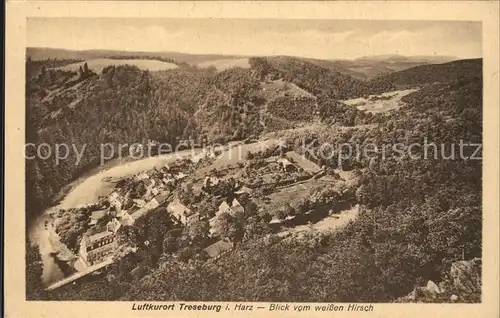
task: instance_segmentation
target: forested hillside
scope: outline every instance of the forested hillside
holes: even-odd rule
[[[199,140],[205,138],[212,142],[224,142],[258,136],[260,132],[293,127],[296,122],[309,122],[316,118],[328,116],[348,125],[354,125],[353,116],[361,112],[335,102],[337,98],[356,96],[357,89],[364,84],[344,75],[291,59],[288,63],[280,62],[280,71],[273,69],[262,69],[256,64],[250,69],[234,68],[219,72],[212,68],[199,69],[185,65],[175,70],[153,72],[143,71],[131,66],[111,66],[103,69],[102,74],[96,74],[87,69],[76,72],[53,69],[53,67],[72,63],[76,60],[57,60],[33,61],[29,58],[26,65],[27,73],[26,93],[27,121],[27,142],[55,144],[59,143],[74,144],[79,150],[86,144],[85,155],[79,165],[75,167],[76,157],[70,157],[56,168],[54,158],[27,161],[29,206],[46,206],[57,192],[70,181],[99,164],[99,145],[105,143],[144,143],[149,139],[175,146],[181,138]],[[265,77],[272,86],[273,79],[281,79],[304,90],[305,94],[299,95],[287,89],[277,89],[271,93],[260,86]],[[324,108],[333,102],[340,111],[337,115]],[[347,111],[352,114],[346,117],[342,115]]]
[[[365,207],[356,221],[337,233],[316,235],[304,240],[259,240],[245,242],[232,254],[218,261],[216,265],[193,262],[188,265],[170,260],[163,263],[145,279],[133,282],[123,299],[195,299],[283,301],[389,301],[409,294],[414,286],[423,285],[429,280],[440,281],[447,278],[453,262],[481,257],[482,212],[481,207],[481,160],[444,159],[440,157],[422,159],[380,159],[371,164],[367,161],[353,161],[345,165],[344,169],[371,168],[364,172],[353,200]],[[407,146],[414,142],[423,142],[424,138],[450,146],[461,139],[466,143],[481,143],[482,82],[473,79],[452,85],[444,84],[428,87],[408,98],[408,106],[390,116],[375,129],[339,133],[320,130],[312,134],[290,134],[287,141],[296,144],[298,139],[328,143],[345,142],[361,145],[368,143],[401,143]],[[450,287],[447,292],[459,294],[463,301],[478,301],[480,297],[476,290],[468,291]],[[464,155],[470,156],[474,148],[466,148]],[[424,156],[421,148],[413,154]],[[336,168],[336,161],[325,163]],[[445,151],[448,156],[451,152],[449,146]]]

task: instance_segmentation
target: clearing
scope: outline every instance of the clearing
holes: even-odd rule
[[[364,110],[371,113],[381,113],[386,112],[393,109],[398,109],[406,104],[400,100],[405,96],[417,91],[419,89],[408,89],[406,90],[401,90],[389,92],[384,93],[380,95],[370,95],[367,99],[362,97],[348,100],[344,100],[343,103],[350,106],[354,106],[360,110]]]
[[[121,178],[134,175],[143,171],[146,171],[161,167],[168,163],[171,163],[179,159],[194,155],[198,151],[189,149],[189,150],[180,151],[173,153],[145,158],[117,165],[105,170],[98,171],[93,175],[76,184],[67,194],[57,207],[63,209],[67,209],[76,207],[80,205],[96,202],[100,196],[106,196],[111,193],[115,186],[112,180],[117,178]]]
[[[358,216],[359,210],[359,205],[356,205],[351,208],[347,210],[342,211],[341,213],[329,216],[313,224],[301,225],[291,228],[289,228],[277,234],[282,237],[287,237],[291,239],[299,239],[303,238],[306,234],[311,233],[317,232],[324,233],[328,233],[339,229],[343,227],[353,220]]]
[[[71,64],[56,68],[65,71],[78,71],[79,67],[84,65],[85,62],[86,62],[89,69],[96,73],[100,74],[105,67],[109,66],[128,65],[135,66],[142,70],[157,71],[173,69],[179,67],[175,64],[169,63],[157,60],[143,59],[115,59],[101,58],[99,59],[93,59],[81,62]]]

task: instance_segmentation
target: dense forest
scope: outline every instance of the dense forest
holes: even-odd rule
[[[376,125],[373,129],[294,131],[285,134],[286,141],[299,153],[303,142],[314,145],[347,143],[353,145],[380,144],[400,144],[406,149],[413,143],[433,142],[446,145],[444,152],[450,155],[452,143],[482,143],[482,60],[467,60],[438,65],[421,66],[363,81],[299,59],[279,58],[252,58],[250,69],[233,68],[219,73],[214,69],[200,69],[184,65],[174,70],[152,73],[127,66],[109,67],[100,74],[86,73],[49,75],[31,61],[27,61],[27,71],[32,75],[27,82],[27,142],[87,144],[87,154],[77,168],[71,159],[56,167],[53,160],[27,160],[27,213],[36,213],[36,207],[47,205],[62,187],[88,169],[99,164],[99,143],[132,143],[149,139],[175,144],[181,138],[199,138],[205,135],[212,143],[254,137],[281,127],[261,125],[262,109],[285,127],[318,121],[331,126]],[[240,233],[241,238],[233,252],[215,262],[206,262],[195,246],[186,246],[183,237],[159,207],[126,233],[142,244],[149,238],[144,254],[127,257],[116,263],[104,279],[90,278],[76,287],[67,286],[46,297],[53,299],[195,300],[268,301],[393,301],[410,293],[415,286],[424,284],[428,280],[443,281],[454,262],[481,256],[482,218],[482,160],[445,159],[440,154],[428,159],[390,156],[378,157],[374,159],[350,157],[339,166],[338,161],[321,159],[318,163],[327,167],[358,171],[361,176],[354,193],[348,197],[350,204],[360,204],[362,208],[357,220],[335,233],[314,235],[303,240],[275,240],[257,216],[249,215],[229,221]],[[409,86],[421,89],[403,98],[406,107],[381,115],[373,115],[342,104],[339,100],[369,95]],[[312,98],[284,94],[271,97],[261,92],[258,83],[284,80],[310,93]],[[73,78],[77,85],[54,93],[54,81],[61,77]],[[465,301],[480,301],[480,294],[450,289]],[[148,274],[142,279],[132,276],[130,272],[139,262]],[[425,150],[416,147],[413,154],[423,156]],[[182,250],[181,257],[170,257],[173,251]],[[475,148],[465,148],[464,156],[471,155]],[[37,269],[29,269],[33,276]]]
[[[316,115],[348,125],[354,125],[356,116],[364,118],[364,113],[335,101],[336,98],[355,97],[361,86],[367,91],[367,84],[327,69],[318,70],[316,65],[299,63],[277,69],[262,70],[260,66],[254,66],[249,69],[235,68],[218,73],[214,68],[201,69],[185,65],[177,69],[152,73],[130,66],[107,67],[99,75],[83,69],[78,72],[64,72],[55,68],[75,60],[57,60],[35,61],[28,59],[26,65],[27,74],[26,93],[27,125],[26,143],[54,145],[58,143],[64,143],[82,150],[85,145],[85,154],[77,166],[74,152],[56,167],[55,158],[28,160],[28,203],[32,214],[37,207],[47,206],[62,187],[86,171],[98,165],[100,161],[99,145],[107,143],[117,144],[145,143],[149,140],[176,145],[180,139],[198,139],[205,137],[212,142],[224,142],[258,136],[261,132],[293,126],[294,122],[310,122]],[[262,78],[278,78],[279,76],[318,96],[318,100],[290,95],[264,96],[258,86]],[[28,148],[28,155],[33,156],[34,148]],[[269,117],[260,111],[269,108]],[[331,111],[330,103],[335,103],[335,112]],[[294,77],[294,72],[300,75]]]

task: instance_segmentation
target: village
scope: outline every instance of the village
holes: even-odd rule
[[[332,175],[316,164],[298,153],[280,145],[272,143],[257,151],[243,151],[237,161],[219,164],[221,151],[204,151],[197,155],[181,159],[157,169],[142,172],[132,176],[114,180],[115,188],[108,196],[100,198],[99,202],[80,206],[88,217],[87,229],[81,236],[73,265],[80,277],[86,273],[99,269],[130,253],[136,253],[140,247],[131,242],[118,239],[120,231],[134,226],[137,221],[151,212],[161,208],[179,228],[195,227],[206,228],[206,234],[203,243],[203,258],[214,261],[233,248],[238,242],[253,235],[277,233],[284,228],[316,222],[333,213],[335,211],[324,211],[303,195],[295,194],[307,192],[307,186],[324,188],[326,184],[335,184],[342,181],[339,176]],[[234,150],[248,145],[232,145]],[[295,200],[280,195],[294,195]],[[255,228],[261,229],[257,234]]]

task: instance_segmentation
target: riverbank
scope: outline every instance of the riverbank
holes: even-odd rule
[[[77,206],[96,202],[100,196],[107,196],[113,191],[115,183],[112,180],[116,178],[121,178],[131,176],[141,172],[158,168],[175,161],[181,159],[191,156],[199,152],[199,149],[189,149],[173,153],[139,159],[125,158],[112,160],[101,166],[92,169],[62,189],[58,195],[57,203],[53,206],[48,208],[30,224],[28,231],[29,238],[32,243],[38,244],[43,264],[43,269],[42,280],[45,285],[49,285],[66,277],[69,272],[65,266],[60,266],[68,263],[58,258],[61,253],[65,254],[62,258],[67,259],[66,247],[61,243],[53,225],[53,214],[62,209],[68,209],[77,207]]]

